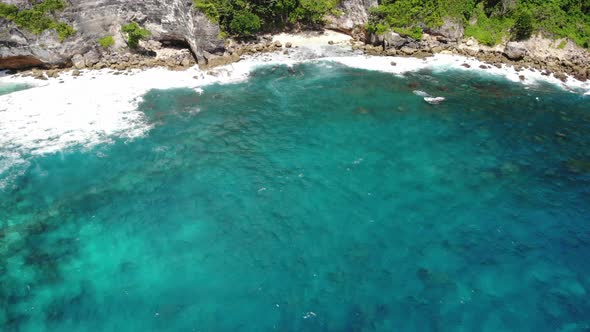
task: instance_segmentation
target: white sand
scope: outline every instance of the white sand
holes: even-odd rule
[[[309,32],[294,34],[283,33],[273,36],[273,42],[278,41],[285,45],[289,42],[295,47],[305,47],[327,45],[331,42],[335,44],[347,44],[353,39],[348,35],[330,30],[325,30],[322,32]]]

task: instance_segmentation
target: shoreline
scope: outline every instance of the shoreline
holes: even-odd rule
[[[189,72],[195,74],[194,78],[198,80],[197,73],[203,78],[205,74],[210,73],[214,76],[216,71],[232,71],[236,64],[245,62],[262,65],[269,62],[287,64],[322,59],[361,69],[400,74],[430,66],[449,67],[449,69],[475,71],[502,76],[511,81],[520,82],[526,85],[539,81],[546,81],[569,91],[576,89],[588,90],[585,94],[590,94],[590,80],[582,81],[571,75],[554,73],[542,68],[534,63],[514,61],[499,58],[496,54],[493,58],[487,52],[498,52],[498,48],[482,48],[478,45],[470,44],[469,48],[446,49],[435,52],[418,49],[411,51],[404,49],[384,49],[360,41],[345,33],[333,30],[326,29],[322,31],[307,31],[296,33],[283,33],[261,37],[262,41],[246,43],[229,43],[227,52],[223,55],[207,54],[209,64],[201,65],[186,60],[186,49],[177,50],[157,47],[158,51],[152,61],[117,53],[105,55],[112,62],[100,63],[87,67],[74,67],[50,69],[42,69],[36,68],[18,72],[0,71],[0,82],[5,81],[41,86],[57,83],[65,83],[65,79],[75,79],[80,76],[108,73],[120,77],[136,75],[141,72],[157,70],[175,72]],[[355,62],[352,58],[364,58],[372,61]],[[123,63],[113,63],[112,60],[125,59]],[[322,50],[322,48],[333,48],[330,50]],[[179,61],[178,55],[183,55]],[[200,86],[202,82],[195,82]]]
[[[29,84],[31,88],[0,95],[0,113],[3,119],[0,125],[0,173],[26,166],[28,156],[59,152],[74,147],[91,148],[99,144],[112,142],[113,138],[133,139],[145,135],[154,126],[138,108],[144,94],[153,89],[189,88],[200,94],[203,87],[213,84],[229,84],[246,81],[251,72],[260,66],[277,65],[291,66],[301,63],[330,62],[349,67],[398,75],[427,69],[436,72],[454,70],[475,72],[481,75],[489,75],[521,84],[526,90],[540,82],[545,82],[572,93],[580,94],[582,98],[590,95],[590,82],[582,82],[572,78],[566,83],[552,76],[545,76],[540,72],[527,69],[519,71],[509,65],[493,66],[483,69],[484,61],[451,54],[437,54],[426,58],[381,56],[367,55],[353,50],[346,40],[338,43],[301,45],[295,46],[287,52],[283,50],[270,53],[255,53],[251,55],[244,55],[240,61],[213,68],[202,69],[195,65],[181,71],[172,70],[162,67],[122,71],[110,69],[85,69],[74,75],[73,70],[63,71],[59,75],[40,80],[28,76],[0,75],[0,84]]]

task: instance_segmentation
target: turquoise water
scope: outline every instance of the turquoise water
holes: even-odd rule
[[[27,89],[31,87],[30,85],[22,83],[18,83],[4,84],[0,83],[0,95],[8,94],[14,92]]]
[[[150,91],[140,106],[155,127],[146,137],[88,149],[80,147],[52,155],[29,157],[30,167],[0,194],[0,331],[587,331],[590,327],[590,120],[589,98],[542,85],[528,90],[519,85],[463,72],[416,73],[401,77],[331,65],[305,64],[290,68],[278,66],[257,70],[246,83],[205,87],[202,96],[191,90]],[[448,99],[435,107],[413,93],[417,89]]]

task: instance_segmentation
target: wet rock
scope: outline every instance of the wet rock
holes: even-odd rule
[[[328,42],[329,45],[334,45],[334,41],[331,40],[329,41]]]
[[[567,80],[567,75],[562,72],[556,72],[555,74],[554,72],[554,77],[558,79],[563,82],[566,82]]]
[[[391,64],[391,66],[397,66],[397,63],[393,61],[389,64]]]
[[[292,43],[291,42],[287,42],[285,45],[286,48],[291,48],[292,47]]]
[[[386,50],[385,53],[388,56],[395,56],[399,53],[398,52],[397,50],[393,48],[390,48]]]
[[[279,41],[275,41],[274,43],[274,47],[278,48],[282,48],[283,46],[281,42]]]
[[[379,46],[367,45],[365,47],[365,52],[370,55],[381,55],[383,52],[383,48]]]
[[[432,53],[439,53],[443,51],[444,49],[442,47],[438,46],[435,46],[431,48]]]
[[[461,64],[462,67],[467,68],[471,68],[471,65],[467,64],[468,63],[465,63]]]
[[[76,69],[72,71],[72,76],[75,76],[76,77],[81,75],[81,72],[78,70]]]
[[[48,70],[46,73],[47,77],[52,78],[57,78],[59,75],[59,71],[57,70]]]
[[[584,82],[588,80],[588,74],[586,69],[582,67],[576,66],[574,66],[573,71],[573,76],[577,79]]]
[[[419,51],[417,49],[406,46],[405,46],[400,49],[401,52],[407,55],[412,55]]]
[[[222,56],[216,55],[211,54],[207,52],[204,52],[204,56],[206,57],[207,63],[205,64],[199,64],[199,67],[205,69],[217,67],[227,65],[236,62],[240,60],[240,56],[235,53],[230,55],[228,54]]]
[[[525,81],[526,79],[527,78],[523,75],[519,75],[519,79],[522,81]]]

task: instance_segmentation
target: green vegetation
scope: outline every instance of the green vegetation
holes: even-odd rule
[[[98,40],[99,45],[104,49],[108,49],[114,45],[115,43],[115,42],[112,36],[104,36]]]
[[[469,37],[473,37],[484,45],[493,46],[499,43],[508,36],[509,29],[514,25],[514,21],[511,17],[497,16],[493,16],[489,17],[486,13],[483,4],[480,4],[475,7],[470,18],[477,22],[474,24],[468,24],[465,28],[465,35]]]
[[[336,7],[340,0],[216,0],[193,0],[195,7],[206,15],[212,21],[220,25],[222,33],[242,37],[248,37],[260,31],[270,31],[282,28],[289,25],[300,24],[311,26],[319,25],[324,23],[325,14],[337,14]]]
[[[123,26],[121,30],[127,34],[127,43],[130,48],[137,48],[139,40],[149,37],[151,33],[147,30],[140,27],[136,22],[132,22],[128,24]]]
[[[35,4],[29,9],[19,9],[17,6],[0,3],[0,17],[13,22],[19,27],[36,34],[52,29],[56,31],[61,42],[76,33],[73,27],[63,22],[55,21],[51,15],[55,12],[64,9],[67,4],[62,0],[46,0]]]
[[[533,20],[531,13],[527,10],[523,10],[523,11],[519,13],[513,26],[512,35],[515,40],[525,40],[531,37],[533,30],[532,20]]]
[[[495,45],[505,39],[520,40],[526,39],[536,32],[555,38],[569,38],[580,46],[588,48],[590,43],[590,1],[586,0],[383,0],[380,5],[372,9],[367,29],[378,34],[390,30],[419,40],[421,34],[417,31],[427,28],[434,28],[442,25],[444,18],[452,18],[464,24],[466,36],[472,36],[482,43],[488,45]]]
[[[248,11],[240,11],[235,14],[230,23],[230,31],[237,34],[241,34],[246,36],[250,36],[254,34],[260,30],[261,26],[261,22],[260,18],[256,15]]]

